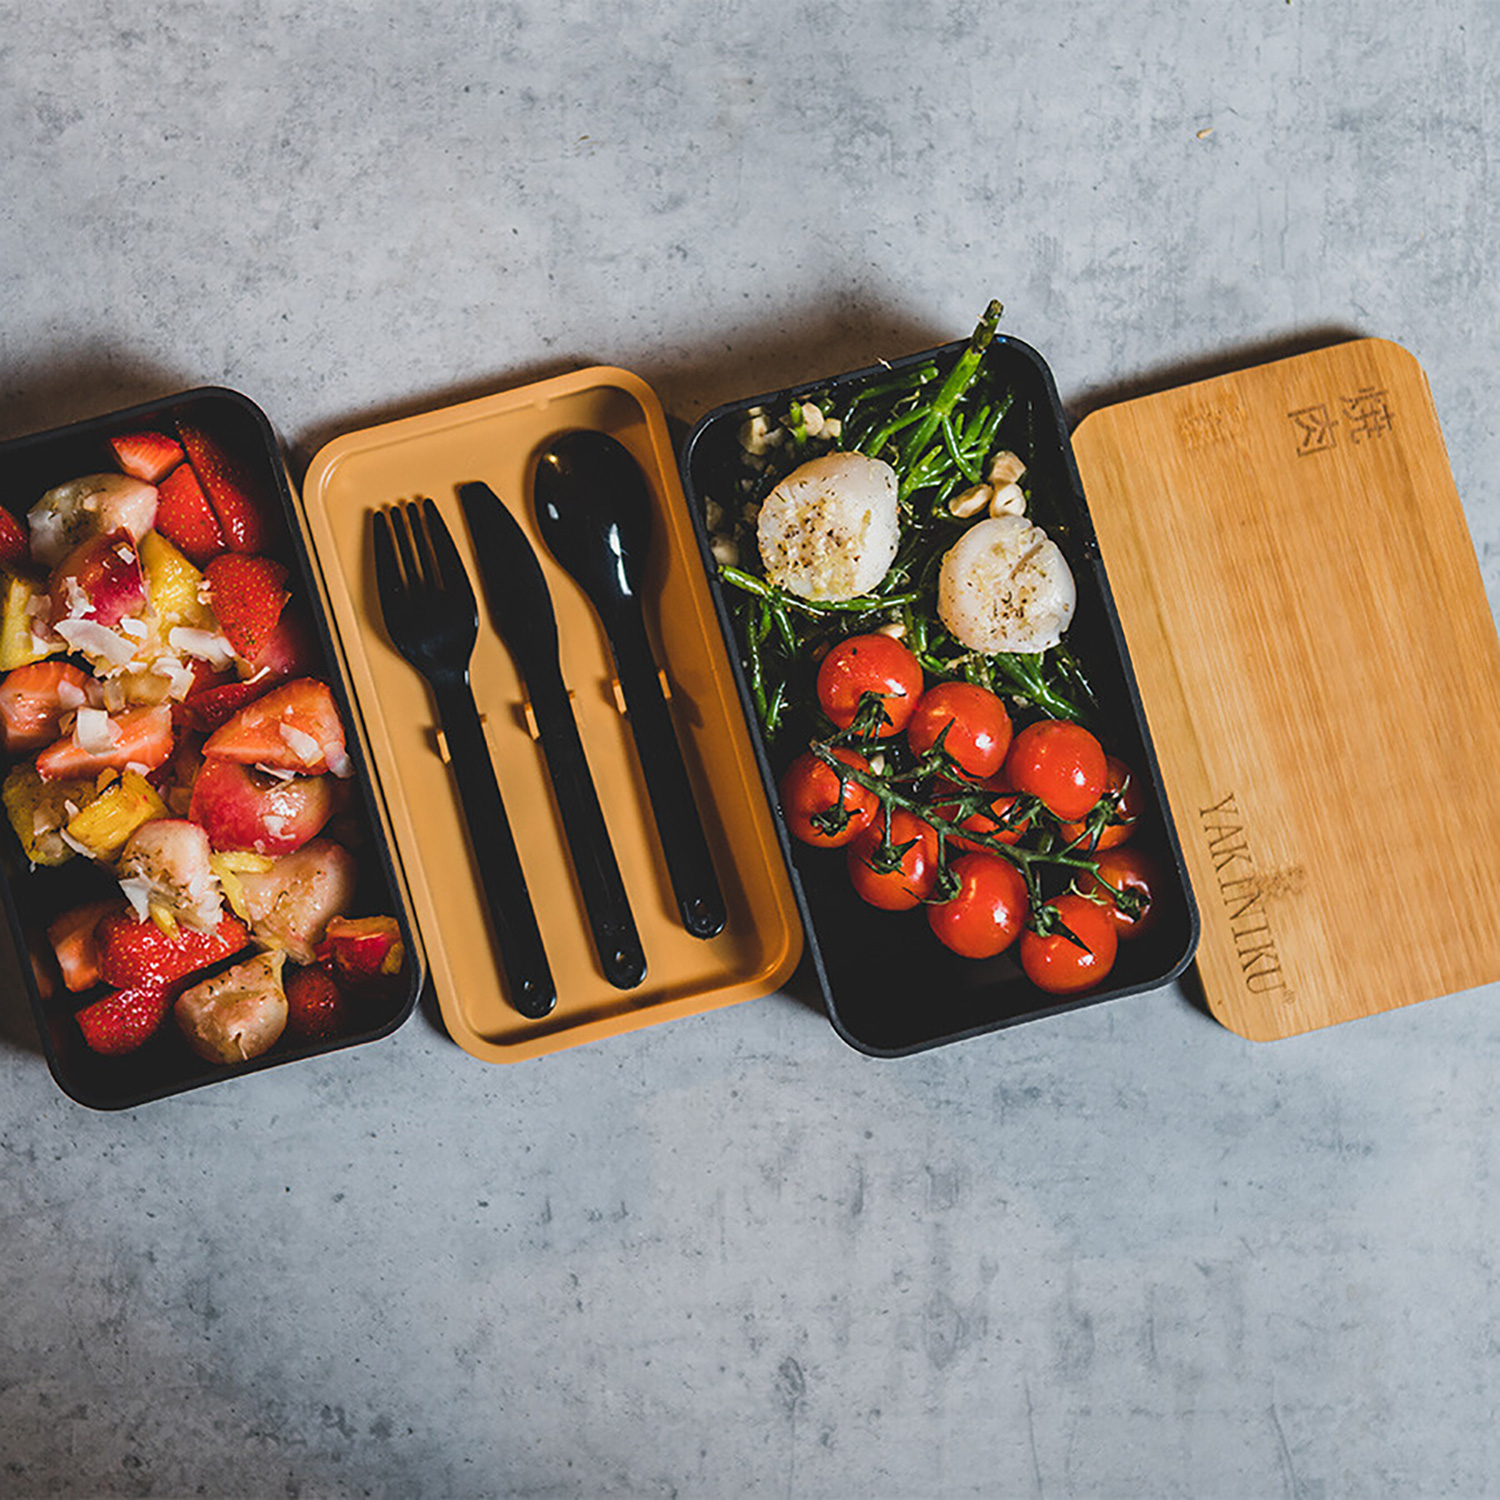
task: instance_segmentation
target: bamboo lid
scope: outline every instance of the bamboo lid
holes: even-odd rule
[[[1072,440],[1203,919],[1197,967],[1209,1008],[1224,1025],[1251,1039],[1280,1038],[1500,979],[1500,906],[1490,896],[1500,813],[1500,646],[1424,373],[1409,352],[1368,338],[1105,408],[1082,421]]]

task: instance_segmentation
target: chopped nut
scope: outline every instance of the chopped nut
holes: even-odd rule
[[[836,440],[842,435],[842,420],[837,418],[824,418],[821,435],[826,438]]]
[[[1012,482],[1006,484],[994,491],[989,510],[991,517],[1005,514],[1024,515],[1026,508],[1026,495],[1019,484]]]
[[[982,484],[968,488],[951,499],[948,506],[951,514],[957,518],[965,519],[978,514],[989,506],[992,496],[990,485]]]
[[[761,508],[759,504],[745,505],[741,513],[741,521],[744,526],[753,529],[757,523]]]
[[[714,499],[710,498],[705,501],[705,521],[710,532],[718,531],[723,522],[724,517],[723,508]]]
[[[817,406],[810,403],[802,403],[800,409],[803,426],[809,436],[817,436],[824,431],[825,421],[822,412]]]
[[[901,621],[890,621],[878,627],[875,633],[881,634],[897,640],[904,638],[906,634],[906,625]]]
[[[992,459],[989,471],[986,477],[989,484],[996,488],[1018,481],[1026,472],[1027,465],[1012,451],[1002,450]]]
[[[739,561],[739,550],[734,538],[721,534],[715,534],[711,540],[711,552],[716,562],[722,566],[737,566]]]
[[[775,440],[765,415],[758,410],[739,428],[738,439],[741,447],[751,454],[762,454]]]

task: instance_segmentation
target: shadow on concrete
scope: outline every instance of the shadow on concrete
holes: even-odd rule
[[[61,350],[33,373],[23,368],[0,394],[0,441],[51,429],[173,394],[198,384],[191,375],[108,345],[82,345]]]
[[[1341,324],[1321,325],[1196,358],[1163,365],[1123,380],[1096,386],[1087,386],[1064,401],[1065,410],[1075,426],[1094,410],[1347,342],[1366,336],[1362,331]]]

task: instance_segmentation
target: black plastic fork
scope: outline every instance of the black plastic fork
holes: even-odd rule
[[[500,961],[508,981],[510,1003],[521,1015],[534,1019],[548,1015],[556,1004],[555,986],[470,683],[469,666],[479,630],[476,602],[467,572],[434,501],[425,499],[374,514],[374,551],[378,592],[387,632],[400,654],[429,682],[457,783],[472,853],[488,905]]]

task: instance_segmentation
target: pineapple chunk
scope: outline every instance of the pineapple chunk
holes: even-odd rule
[[[239,877],[241,873],[267,874],[274,866],[272,858],[247,851],[226,851],[212,854],[209,861],[232,911],[243,921],[250,922],[251,916],[245,891]]]
[[[155,530],[144,535],[139,545],[139,555],[146,577],[147,592],[159,621],[160,634],[164,640],[169,630],[178,626],[203,629],[216,629],[209,611],[198,599],[203,575],[182,553]]]
[[[23,575],[0,569],[0,671],[7,671],[42,659],[64,648],[61,639],[50,645],[37,639],[33,633],[32,601],[42,594],[41,586]]]
[[[166,815],[166,805],[156,791],[137,772],[127,771],[122,777],[99,793],[67,823],[67,835],[97,860],[111,860],[118,854],[135,831],[146,822]]]
[[[7,776],[0,793],[8,817],[28,860],[35,865],[60,865],[75,853],[65,840],[62,830],[76,811],[85,807],[95,797],[95,782],[91,779],[44,781],[30,763],[13,767]]]

